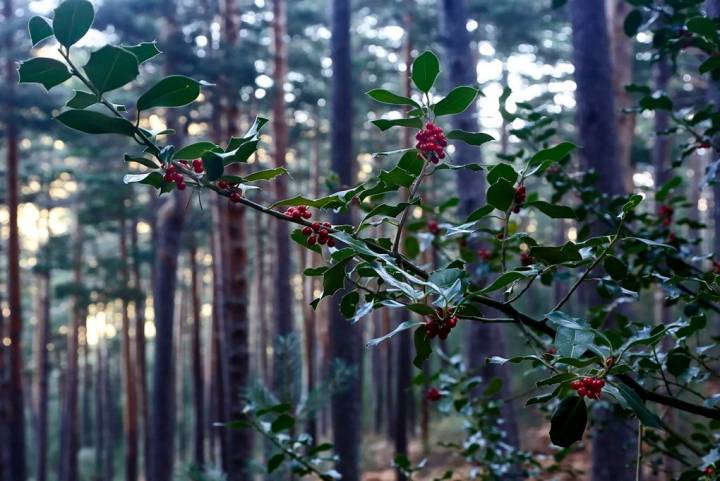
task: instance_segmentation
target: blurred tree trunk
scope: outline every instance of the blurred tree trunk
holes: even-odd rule
[[[19,184],[18,167],[19,163],[18,146],[19,134],[15,117],[15,86],[17,79],[15,60],[14,30],[9,28],[4,42],[6,51],[5,68],[6,77],[4,114],[6,119],[5,132],[6,168],[5,174],[8,217],[7,260],[7,278],[9,321],[7,336],[10,340],[9,353],[7,358],[9,370],[8,392],[6,400],[7,418],[7,428],[12,438],[7,449],[7,477],[11,480],[25,480],[27,476],[26,459],[24,401],[22,372],[23,368],[22,353],[22,326],[20,266],[20,249],[18,227],[18,192]],[[9,24],[15,19],[12,0],[3,0],[4,23]]]
[[[132,354],[132,340],[130,334],[129,299],[126,292],[122,299],[121,315],[122,319],[122,357],[124,388],[123,418],[125,451],[124,450],[125,464],[125,481],[136,481],[138,474],[138,460],[139,456],[138,445],[138,431],[137,426],[138,422],[137,409],[137,384],[134,361]],[[124,211],[120,220],[119,231],[121,270],[121,280],[123,286],[129,286],[129,260],[127,244],[127,224]]]
[[[204,412],[205,410],[203,368],[201,345],[201,305],[199,289],[197,258],[197,251],[194,239],[188,252],[191,280],[192,320],[192,331],[191,340],[193,384],[194,417],[193,460],[195,465],[202,468],[205,464],[204,445],[204,435],[206,426]]]
[[[353,378],[348,381],[347,388],[332,397],[332,418],[334,441],[336,452],[340,458],[337,468],[342,476],[343,481],[359,481],[360,477],[359,467],[360,461],[362,402],[362,334],[358,327],[352,324],[342,316],[339,306],[343,290],[332,296],[329,324],[332,362],[340,361],[355,370]],[[331,80],[330,114],[331,136],[331,169],[338,177],[341,188],[346,188],[354,183],[354,163],[352,139],[353,115],[353,90],[350,35],[350,0],[333,0],[331,6],[331,28],[332,34],[330,44],[333,74]],[[333,214],[333,224],[352,224],[352,217],[349,210]]]
[[[224,327],[221,340],[223,365],[223,374],[228,382],[224,385],[225,404],[224,413],[228,420],[240,419],[243,415],[243,402],[240,392],[247,386],[250,368],[247,269],[246,231],[245,208],[235,204],[220,205],[224,215],[223,246],[221,261],[224,269],[223,318]],[[252,479],[247,467],[248,461],[252,456],[253,435],[249,430],[226,430],[227,441],[226,466],[228,481],[242,481]],[[226,124],[225,134],[228,139],[236,135],[239,111],[237,89],[231,87],[233,79],[225,79],[223,95],[226,102],[224,116]],[[239,29],[237,7],[234,0],[224,0],[222,35],[226,48],[233,49],[237,47],[237,34]]]
[[[634,105],[634,99],[625,89],[626,85],[633,83],[634,71],[634,40],[624,33],[624,21],[628,13],[632,10],[632,6],[625,0],[607,0],[608,23],[613,73],[613,87],[615,104],[618,140],[618,153],[620,162],[624,167],[624,172],[631,173],[633,169],[631,155],[636,119],[634,113],[624,113],[623,109],[628,109]],[[625,191],[632,191],[634,187],[631,174],[622,177]]]
[[[105,438],[105,426],[107,422],[105,396],[105,374],[103,350],[104,342],[103,336],[99,336],[98,343],[95,348],[96,352],[95,365],[95,412],[96,422],[95,426],[96,432],[95,436],[96,440],[95,449],[95,477],[99,480],[104,472],[104,456],[106,439]]]
[[[287,167],[286,159],[288,138],[284,94],[284,86],[287,74],[287,47],[286,43],[287,29],[287,7],[284,0],[273,0],[272,6],[273,10],[272,34],[273,48],[273,98],[272,102],[273,156],[276,167]],[[283,222],[275,223],[276,249],[274,261],[275,270],[273,295],[276,299],[273,306],[277,336],[287,336],[294,331],[292,303],[284,301],[286,297],[291,295],[290,277],[291,267],[289,230],[287,223]],[[284,199],[288,196],[287,180],[286,176],[280,176],[275,183],[277,200]],[[281,391],[286,389],[279,373],[281,366],[274,366],[275,375],[273,384],[277,395],[283,398]]]
[[[265,247],[266,241],[263,235],[265,231],[263,223],[263,214],[256,212],[255,216],[254,231],[254,238],[256,258],[256,263],[255,278],[257,310],[259,322],[259,363],[261,378],[266,385],[270,385],[270,373],[268,349],[269,348],[271,327],[267,317],[266,256]]]
[[[107,342],[103,340],[103,366],[104,370],[103,379],[103,399],[105,419],[103,434],[104,441],[103,468],[102,480],[113,480],[115,471],[114,466],[114,461],[115,441],[116,431],[115,427],[116,419],[115,412],[116,406],[114,402],[114,394],[113,390],[114,380],[112,374],[112,365],[110,359],[110,348]]]
[[[34,390],[36,421],[35,438],[36,461],[35,476],[37,481],[46,481],[47,477],[48,421],[48,381],[49,363],[47,346],[49,341],[50,333],[51,274],[51,259],[50,236],[43,250],[44,262],[42,259],[36,278],[36,283],[38,295],[36,332],[35,337],[35,365]],[[42,215],[46,217],[46,222],[49,215],[48,210],[43,210]]]
[[[58,476],[59,481],[76,481],[78,472],[77,456],[78,448],[78,424],[77,420],[78,398],[78,340],[80,326],[86,309],[82,275],[84,231],[80,219],[76,218],[76,229],[72,264],[73,268],[73,281],[75,293],[72,308],[70,325],[68,331],[66,368],[64,388],[64,395],[60,425],[60,454]]]
[[[476,61],[471,48],[470,38],[466,26],[468,11],[466,0],[440,0],[440,30],[446,56],[444,60],[448,74],[448,88],[460,85],[473,85],[477,83],[476,70]],[[502,381],[501,398],[511,398],[511,376],[508,367],[486,363],[485,359],[491,355],[505,356],[505,347],[504,332],[497,324],[470,323],[467,327],[468,344],[467,342],[468,361],[471,368],[479,369],[486,383],[496,376]],[[478,173],[470,173],[460,170],[457,177],[457,186],[460,199],[459,212],[462,217],[467,215],[484,204],[485,183],[483,177]],[[514,408],[510,402],[505,402],[503,406],[504,425],[508,444],[519,448],[519,443]],[[451,122],[452,128],[473,131],[478,131],[478,114],[476,105],[471,105],[464,113],[452,117]],[[460,165],[481,160],[481,154],[478,149],[463,143],[455,143],[454,162]]]
[[[720,254],[720,182],[716,180],[713,186],[713,209],[712,213],[714,228],[714,242],[712,247],[716,255]],[[708,87],[708,93],[709,99],[714,105],[716,110],[720,109],[720,85],[716,80]],[[709,18],[718,19],[720,16],[720,0],[706,0],[705,4]],[[720,151],[720,136],[716,136],[713,140],[714,157],[715,159]]]
[[[604,1],[571,0],[569,5],[573,36],[577,110],[576,115],[584,167],[594,169],[598,174],[597,186],[600,191],[610,196],[624,193],[623,178],[628,175],[618,155],[619,149],[614,104],[612,69]],[[634,480],[634,462],[636,429],[608,409],[596,409],[599,427],[593,440],[592,461],[592,481]],[[590,306],[600,302],[594,289],[590,287],[587,291]]]
[[[141,420],[143,431],[142,437],[143,441],[143,468],[146,479],[149,479],[151,455],[150,448],[150,422],[147,386],[147,371],[145,325],[145,301],[146,297],[143,288],[141,273],[141,259],[138,242],[137,220],[134,220],[130,230],[130,237],[132,256],[132,285],[135,291],[135,351],[136,379],[138,399],[138,413]]]
[[[153,373],[152,409],[151,424],[151,472],[150,481],[171,481],[174,472],[175,424],[175,371],[173,363],[174,315],[178,260],[185,220],[185,211],[189,198],[188,192],[174,191],[158,209],[156,227],[156,245],[159,246],[154,261],[153,303],[155,314],[156,335],[155,340],[155,359]],[[178,3],[174,0],[168,0],[165,11],[167,50],[165,72],[175,72],[178,61],[177,56],[183,45],[182,33],[177,23],[176,14]],[[182,139],[176,112],[169,110],[166,119],[167,127],[177,131],[172,140],[175,145],[181,145]]]

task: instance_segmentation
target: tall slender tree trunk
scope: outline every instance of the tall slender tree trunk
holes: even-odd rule
[[[191,277],[192,321],[192,333],[191,340],[193,383],[194,417],[193,462],[199,467],[203,467],[205,463],[204,440],[205,428],[205,412],[203,366],[202,358],[201,343],[200,289],[198,277],[197,254],[194,242],[189,250],[189,262]]]
[[[585,168],[595,168],[599,176],[597,186],[606,195],[624,194],[624,186],[621,179],[625,173],[618,154],[619,150],[613,90],[612,67],[604,1],[570,0],[570,14],[573,36],[577,110],[576,115],[580,142],[583,146],[581,154]],[[634,463],[636,429],[616,416],[608,409],[595,410],[599,423],[593,440],[592,459],[592,481],[634,480]],[[588,294],[590,305],[600,302],[593,288]]]
[[[95,348],[95,415],[96,419],[95,428],[96,431],[95,436],[96,440],[95,449],[95,479],[101,479],[104,469],[105,423],[107,422],[106,415],[106,406],[104,398],[104,375],[105,377],[103,348],[104,340],[101,336]]]
[[[189,198],[188,192],[174,191],[159,209],[156,224],[158,250],[155,257],[153,296],[156,329],[153,380],[151,427],[151,472],[150,481],[171,481],[174,470],[175,407],[174,390],[175,371],[173,363],[173,343],[175,299],[178,259],[185,220],[185,211]],[[183,42],[182,35],[175,16],[178,3],[174,0],[168,0],[165,12],[168,43],[174,46],[167,56],[166,70],[173,71],[177,60],[174,53]],[[174,113],[168,112],[167,126],[180,133],[178,122]],[[173,141],[177,145],[181,142],[181,136],[177,133]]]
[[[60,461],[58,475],[59,481],[76,481],[78,472],[77,455],[79,445],[78,432],[78,364],[79,332],[85,311],[84,300],[81,296],[76,294],[74,298],[71,315],[71,324],[68,332],[66,370],[65,374],[64,393],[60,431]],[[82,274],[84,231],[78,218],[76,227],[75,242],[73,257],[73,281],[76,288],[81,289],[83,280]]]
[[[115,425],[115,409],[116,407],[114,401],[112,367],[110,360],[109,346],[105,340],[102,345],[103,353],[103,366],[104,370],[103,379],[103,399],[105,419],[103,435],[104,441],[103,464],[103,472],[101,480],[113,480],[115,471],[114,466],[114,459],[115,437],[116,432]]]
[[[138,441],[137,385],[134,361],[132,354],[132,340],[130,334],[129,299],[123,295],[121,310],[122,324],[122,357],[124,388],[123,418],[125,450],[124,454],[125,460],[125,481],[136,481],[138,474],[138,460],[139,456]],[[127,223],[123,212],[120,222],[119,233],[121,268],[121,275],[122,285],[129,286],[129,260],[127,244]]]
[[[631,94],[624,89],[626,85],[633,83],[634,53],[634,44],[633,39],[627,36],[624,31],[624,20],[633,7],[625,0],[607,0],[607,13],[613,74],[613,83],[618,139],[618,155],[625,172],[633,172],[631,153],[636,121],[635,114],[622,112],[624,109],[628,109],[634,106],[634,100]],[[632,176],[628,175],[621,179],[626,191],[632,191],[633,187]]]
[[[35,440],[36,460],[35,476],[37,481],[46,481],[47,477],[48,445],[48,379],[49,363],[47,346],[49,341],[50,329],[50,304],[51,280],[50,249],[46,246],[45,253],[47,265],[43,266],[41,271],[37,276],[38,301],[37,306],[37,317],[35,345],[35,368],[34,391],[36,418]]]
[[[18,167],[19,163],[18,146],[19,132],[14,118],[15,108],[15,97],[14,92],[17,78],[14,55],[13,29],[9,29],[5,42],[6,52],[5,71],[6,77],[4,114],[7,119],[5,129],[6,170],[5,174],[9,232],[7,242],[7,277],[9,320],[8,338],[10,342],[9,351],[9,387],[6,400],[8,433],[12,433],[12,441],[7,448],[8,464],[8,478],[14,480],[25,480],[27,475],[26,459],[24,401],[22,371],[23,367],[22,354],[22,328],[20,267],[19,263],[20,253],[18,226],[18,192],[19,182]],[[13,0],[3,0],[3,14],[7,25],[14,19]]]
[[[471,48],[470,38],[466,26],[468,11],[466,0],[440,0],[441,13],[440,22],[441,39],[445,48],[449,87],[460,85],[473,85],[477,83],[476,70],[476,61]],[[486,383],[497,376],[502,382],[501,398],[511,398],[511,377],[508,367],[486,363],[484,359],[492,355],[504,356],[506,351],[503,330],[496,324],[471,323],[467,327],[468,345],[468,360],[471,367],[480,370]],[[460,200],[459,211],[461,216],[465,216],[484,204],[485,183],[484,178],[478,173],[469,174],[463,171],[458,171],[457,184]],[[519,442],[514,408],[509,401],[503,404],[503,415],[507,442],[512,446],[519,447]],[[452,128],[473,131],[478,131],[478,114],[476,105],[472,105],[460,115],[453,116],[451,120]],[[454,162],[460,165],[478,161],[481,153],[476,149],[463,143],[455,143]],[[508,479],[516,478],[519,474],[514,472]]]
[[[356,369],[354,378],[349,381],[346,389],[334,395],[332,401],[333,434],[336,451],[340,458],[338,469],[344,481],[359,481],[360,477],[359,467],[361,439],[362,395],[362,353],[361,349],[362,337],[361,331],[342,316],[339,307],[341,291],[332,298],[329,324],[332,358],[343,362]],[[330,115],[331,135],[331,169],[338,177],[342,187],[353,185],[354,180],[353,133],[353,90],[350,35],[350,24],[351,12],[350,0],[332,0],[331,9],[331,56],[333,71],[331,82]],[[333,224],[352,224],[352,217],[350,211],[334,213]]]
[[[234,204],[220,205],[224,215],[223,245],[222,265],[224,269],[223,320],[224,328],[222,332],[221,346],[225,381],[225,415],[230,420],[242,418],[243,404],[241,393],[248,383],[250,365],[249,346],[248,292],[247,279],[246,222],[245,208]],[[247,464],[252,455],[253,436],[250,430],[226,430],[227,447],[225,467],[229,481],[243,481],[251,479]],[[234,48],[237,43],[238,19],[237,7],[234,0],[224,0],[222,36],[228,48]],[[238,111],[237,91],[225,84],[224,96],[225,103],[226,138],[237,135]]]

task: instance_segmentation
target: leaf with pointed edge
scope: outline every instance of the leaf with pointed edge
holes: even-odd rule
[[[164,183],[163,175],[156,171],[140,174],[128,174],[123,177],[123,181],[125,184],[136,183],[140,183],[153,186],[153,187],[158,188],[162,187]]]
[[[71,108],[78,109],[83,109],[90,106],[95,104],[98,102],[98,98],[95,94],[79,90],[76,90],[74,95],[66,104],[66,106]]]
[[[44,40],[52,36],[53,36],[53,30],[48,20],[40,16],[33,16],[28,23],[28,27],[31,38],[32,45],[35,46]]]
[[[138,64],[141,64],[149,60],[162,53],[158,48],[156,42],[143,42],[136,45],[123,45],[122,48],[130,52],[135,55],[138,60]]]
[[[303,234],[301,229],[294,229],[290,236],[292,240],[301,246],[319,254],[322,252],[321,247],[317,244],[310,246],[307,241],[308,237]]]
[[[158,169],[160,166],[156,164],[153,160],[145,157],[136,156],[132,156],[124,153],[124,162],[134,162],[153,169]]]
[[[133,136],[135,130],[133,124],[124,119],[108,116],[99,112],[82,110],[68,110],[58,115],[56,119],[68,127],[85,133],[94,134],[120,134],[129,136]]]
[[[488,172],[486,178],[489,183],[492,184],[496,183],[499,179],[504,179],[513,184],[518,180],[519,174],[509,164],[501,163],[492,167]]]
[[[432,348],[428,338],[427,338],[425,326],[423,325],[416,329],[413,337],[416,354],[413,360],[413,365],[420,369],[422,369],[423,364],[430,356],[432,352]]]
[[[213,152],[209,151],[202,155],[202,161],[204,169],[206,172],[208,181],[214,181],[219,179],[223,176],[224,168],[223,159],[217,154]]]
[[[128,51],[116,46],[111,45],[107,45],[92,53],[87,63],[83,68],[91,82],[100,93],[111,91],[121,87],[136,79],[139,74],[137,57]]]
[[[27,60],[21,63],[19,67],[19,83],[40,83],[48,91],[54,87],[64,82],[70,78],[71,74],[66,65],[59,61],[54,59],[40,57]]]
[[[260,181],[264,181],[271,180],[277,177],[288,174],[288,171],[284,168],[279,167],[255,172],[245,177],[246,182]]]
[[[515,194],[515,189],[512,184],[505,179],[501,178],[488,188],[486,197],[489,204],[501,211],[506,211],[509,209],[513,202]]]
[[[562,401],[551,418],[551,422],[550,437],[553,444],[562,447],[568,447],[577,441],[581,440],[586,427],[588,418],[586,405],[583,399],[577,396],[572,396]]]
[[[623,24],[623,29],[625,33],[628,37],[634,37],[637,33],[644,20],[642,12],[639,10],[635,9],[628,14],[625,18]]]
[[[284,431],[291,430],[295,425],[295,419],[291,416],[287,414],[280,414],[271,424],[271,431],[274,433],[278,433]]]
[[[446,134],[447,139],[454,140],[459,140],[464,142],[467,144],[477,146],[483,145],[485,143],[496,140],[490,135],[485,133],[477,132],[470,132],[462,130],[452,130]]]
[[[175,152],[172,158],[182,160],[190,160],[203,157],[202,156],[206,153],[218,148],[217,144],[207,141],[200,141],[183,147]]]
[[[86,0],[65,0],[54,10],[53,29],[56,38],[64,47],[70,47],[83,37],[89,30],[92,24],[94,17],[94,9],[91,2]]]
[[[153,86],[138,99],[137,104],[137,108],[141,111],[156,107],[181,107],[189,104],[196,100],[200,93],[200,85],[198,81],[185,76],[176,75],[166,77]]]
[[[425,51],[413,61],[411,77],[416,87],[423,92],[429,92],[440,72],[440,66],[439,61],[435,54],[430,51]]]
[[[421,119],[417,118],[402,118],[398,119],[377,119],[370,122],[377,127],[382,131],[385,131],[393,127],[398,126],[404,127],[415,128],[419,129],[422,128],[422,123]]]
[[[276,469],[280,467],[284,460],[286,456],[282,453],[278,453],[273,456],[268,460],[266,468],[268,474],[272,474]]]
[[[532,270],[520,271],[509,271],[502,274],[492,283],[481,290],[482,293],[489,293],[503,288],[522,279],[528,278],[536,275],[539,271],[530,269]]]
[[[494,207],[490,205],[486,205],[479,208],[472,212],[465,221],[467,223],[473,222],[482,219],[494,211]]]
[[[410,329],[423,325],[424,323],[420,321],[405,321],[400,324],[394,329],[390,332],[380,337],[369,340],[366,344],[367,347],[374,347],[391,338],[400,333]]]
[[[554,161],[556,162],[561,160],[572,152],[576,147],[575,145],[569,142],[563,142],[551,148],[541,150],[532,157],[529,163],[530,166],[538,165],[547,160]]]
[[[620,394],[627,404],[634,412],[643,425],[656,428],[661,428],[663,424],[660,418],[654,413],[647,408],[641,398],[629,387],[623,384],[618,384],[617,388]]]
[[[701,16],[697,16],[689,19],[686,24],[689,31],[710,39],[715,39],[717,32],[717,27],[712,19],[705,17]]]
[[[384,89],[374,89],[367,92],[367,95],[373,99],[379,102],[394,105],[408,105],[420,108],[420,106],[417,102],[410,98],[398,95]]]
[[[475,100],[479,94],[479,89],[468,86],[460,86],[453,89],[448,95],[433,106],[433,111],[436,116],[460,114],[465,111]]]

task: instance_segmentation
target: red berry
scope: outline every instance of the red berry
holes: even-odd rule
[[[319,222],[314,222],[311,224],[311,228],[315,231],[319,231],[321,226]]]
[[[320,237],[327,237],[329,233],[328,230],[323,228],[324,229],[320,229],[318,233]]]
[[[181,191],[186,189],[186,185],[185,182],[180,181],[182,182],[177,182],[177,184],[176,185],[179,190],[181,190]]]
[[[434,402],[438,401],[442,398],[442,394],[441,393],[438,389],[434,387],[429,387],[425,394],[426,399],[432,402]]]
[[[166,182],[173,182],[175,179],[174,173],[168,172],[163,176],[163,180]]]
[[[453,316],[454,317],[450,317],[447,322],[450,327],[452,328],[456,327],[458,321],[457,317]]]
[[[201,173],[203,172],[203,168],[201,164],[200,166],[194,166],[193,168],[195,173]]]
[[[316,244],[317,242],[317,237],[314,235],[312,235],[308,237],[307,240],[308,245],[312,246]]]
[[[329,238],[327,242],[327,246],[330,247],[335,247],[336,243],[335,239],[333,238]]]
[[[223,189],[228,189],[229,187],[229,183],[223,180],[219,180],[217,184],[218,188]]]
[[[440,230],[439,225],[437,220],[431,219],[430,221],[429,219],[427,226],[428,226],[428,230],[431,234],[435,235],[439,235],[440,234]]]
[[[312,213],[308,211],[303,211],[302,213],[302,217],[305,219],[310,219],[312,217]]]
[[[328,222],[324,222],[322,225],[325,227],[332,227],[332,224]]]
[[[570,387],[575,390],[577,390],[581,388],[582,386],[582,382],[579,380],[575,380],[570,383]]]
[[[311,227],[307,226],[303,228],[302,232],[305,236],[309,236],[313,233],[313,229]]]
[[[581,387],[577,389],[577,394],[581,397],[585,397],[588,395],[588,391],[583,387]]]
[[[318,239],[318,243],[321,245],[325,245],[327,242],[328,238],[326,237],[320,236]]]
[[[232,192],[229,197],[229,198],[232,202],[237,203],[241,201],[241,197],[240,193],[236,192]]]

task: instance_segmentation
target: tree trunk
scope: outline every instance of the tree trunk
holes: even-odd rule
[[[570,15],[573,32],[573,39],[577,109],[576,115],[580,144],[584,146],[580,151],[585,168],[593,168],[598,174],[597,188],[606,195],[615,195],[624,193],[623,179],[626,173],[620,160],[614,104],[612,69],[604,1],[570,0]],[[628,480],[634,479],[634,461],[636,430],[608,409],[597,409],[596,413],[599,423],[593,439],[592,462],[592,481]],[[599,301],[594,289],[588,295],[591,306]]]
[[[332,298],[329,324],[332,358],[356,369],[353,379],[349,380],[346,389],[334,395],[332,401],[333,434],[336,451],[340,458],[337,468],[342,476],[343,481],[360,481],[359,460],[361,441],[362,393],[362,338],[361,331],[342,316],[339,307],[342,290]],[[353,121],[353,110],[352,106],[353,92],[350,32],[350,0],[333,0],[331,6],[331,56],[333,71],[331,82],[330,114],[331,136],[331,169],[338,177],[342,188],[352,185],[354,180],[352,135]],[[333,224],[352,224],[351,214],[347,211],[333,214]]]
[[[37,276],[38,302],[35,347],[35,370],[34,389],[36,420],[36,437],[35,441],[36,457],[36,472],[35,476],[37,481],[47,481],[48,416],[48,378],[49,364],[47,347],[50,334],[50,314],[51,272],[49,247],[45,247],[46,264]]]
[[[96,432],[95,436],[96,440],[95,449],[95,479],[101,479],[104,472],[105,433],[106,415],[106,405],[104,396],[105,392],[105,375],[103,349],[104,339],[100,337],[96,346],[95,375],[95,412],[96,422],[95,426]]]
[[[124,388],[123,418],[125,450],[124,454],[125,460],[125,481],[136,481],[138,473],[138,440],[137,385],[134,361],[132,354],[132,340],[130,334],[129,300],[125,294],[122,299],[122,347],[122,357]],[[127,244],[127,224],[123,213],[119,227],[119,232],[121,267],[121,278],[123,286],[129,286],[129,260]]]
[[[613,73],[613,87],[615,104],[618,139],[618,153],[620,162],[626,172],[633,172],[631,155],[636,119],[634,113],[624,113],[623,110],[633,107],[635,102],[630,93],[625,90],[626,85],[633,83],[634,53],[634,44],[633,39],[627,36],[624,31],[624,20],[633,7],[625,0],[607,0],[607,6],[609,33]],[[632,191],[634,186],[632,180],[632,176],[627,175],[622,178],[625,191]]]
[[[68,337],[64,395],[60,431],[60,461],[58,475],[59,481],[76,481],[78,473],[77,454],[79,445],[78,438],[78,423],[77,419],[78,401],[78,364],[79,330],[85,311],[84,300],[76,293],[73,303],[71,315],[71,323],[68,333]],[[77,225],[74,251],[73,256],[73,277],[74,287],[79,290],[83,287],[82,271],[84,231],[78,218],[76,219]]]
[[[20,266],[20,249],[18,227],[18,189],[19,185],[18,166],[19,162],[18,149],[19,132],[14,118],[15,106],[15,87],[17,76],[14,55],[13,29],[9,29],[5,43],[7,55],[5,66],[6,79],[4,112],[7,119],[5,131],[6,161],[6,189],[8,216],[7,263],[7,279],[9,318],[8,338],[10,342],[9,351],[9,387],[6,400],[8,433],[12,433],[12,440],[7,449],[8,462],[7,477],[13,480],[25,480],[27,476],[26,461],[24,401],[22,371],[23,367],[22,354],[22,326]],[[6,25],[14,20],[13,0],[3,0],[3,13]]]
[[[448,73],[449,87],[460,85],[472,85],[477,83],[475,57],[472,52],[470,39],[466,26],[468,11],[466,0],[440,0],[441,5],[440,28],[447,58],[445,62]],[[504,331],[496,324],[471,323],[467,328],[468,341],[467,346],[469,367],[480,370],[486,383],[496,376],[503,382],[500,397],[511,398],[511,376],[507,367],[484,362],[491,355],[505,356]],[[458,171],[457,186],[460,199],[459,212],[462,217],[467,215],[484,204],[485,183],[483,177],[478,173],[470,174],[464,171]],[[503,403],[503,415],[507,442],[512,446],[519,447],[519,441],[514,409],[511,402]],[[478,114],[476,105],[472,105],[460,115],[453,116],[451,120],[452,128],[473,131],[478,131]],[[454,162],[460,165],[481,160],[480,153],[476,148],[463,143],[455,143]]]
[[[201,306],[200,302],[196,246],[192,243],[189,253],[189,261],[191,276],[192,322],[192,360],[193,382],[194,416],[193,461],[195,465],[201,468],[205,465],[204,445],[205,421],[204,411],[205,407],[204,396],[204,390],[203,367],[201,345],[201,321],[200,310]]]

